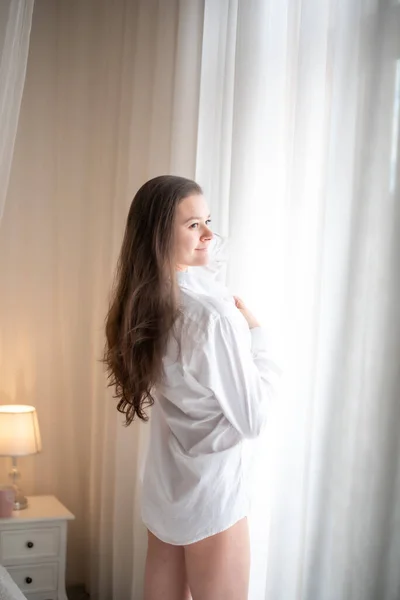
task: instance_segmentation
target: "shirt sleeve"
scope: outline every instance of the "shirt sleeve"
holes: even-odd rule
[[[231,424],[243,437],[252,438],[259,435],[266,421],[270,402],[274,395],[280,376],[280,370],[270,357],[268,351],[268,344],[265,331],[260,326],[249,330],[247,324],[243,322],[243,317],[238,311],[237,315],[228,315],[215,318],[210,324],[206,333],[205,342],[202,346],[198,372],[199,382],[214,394],[224,414]]]

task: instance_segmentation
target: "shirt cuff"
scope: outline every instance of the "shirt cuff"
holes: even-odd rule
[[[267,337],[265,329],[260,326],[250,329],[251,339],[251,350],[254,355],[261,351],[266,351],[268,346],[267,341]]]

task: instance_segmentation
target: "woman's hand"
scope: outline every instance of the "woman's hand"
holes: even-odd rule
[[[233,296],[235,303],[236,307],[238,308],[245,318],[248,324],[250,329],[261,326],[257,320],[254,316],[247,308],[241,299],[236,296]]]

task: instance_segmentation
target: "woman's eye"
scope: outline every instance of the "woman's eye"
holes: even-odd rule
[[[192,224],[188,227],[194,229],[198,227],[199,223],[197,222]],[[207,219],[205,222],[208,226],[211,222],[211,219]]]

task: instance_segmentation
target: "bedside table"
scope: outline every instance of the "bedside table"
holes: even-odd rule
[[[53,496],[29,496],[28,501],[28,507],[19,511],[14,511],[11,518],[0,518],[0,562],[7,570],[17,585],[26,596],[28,600],[67,600],[65,585],[66,552],[67,536],[67,521],[74,519],[74,515],[70,512]]]

